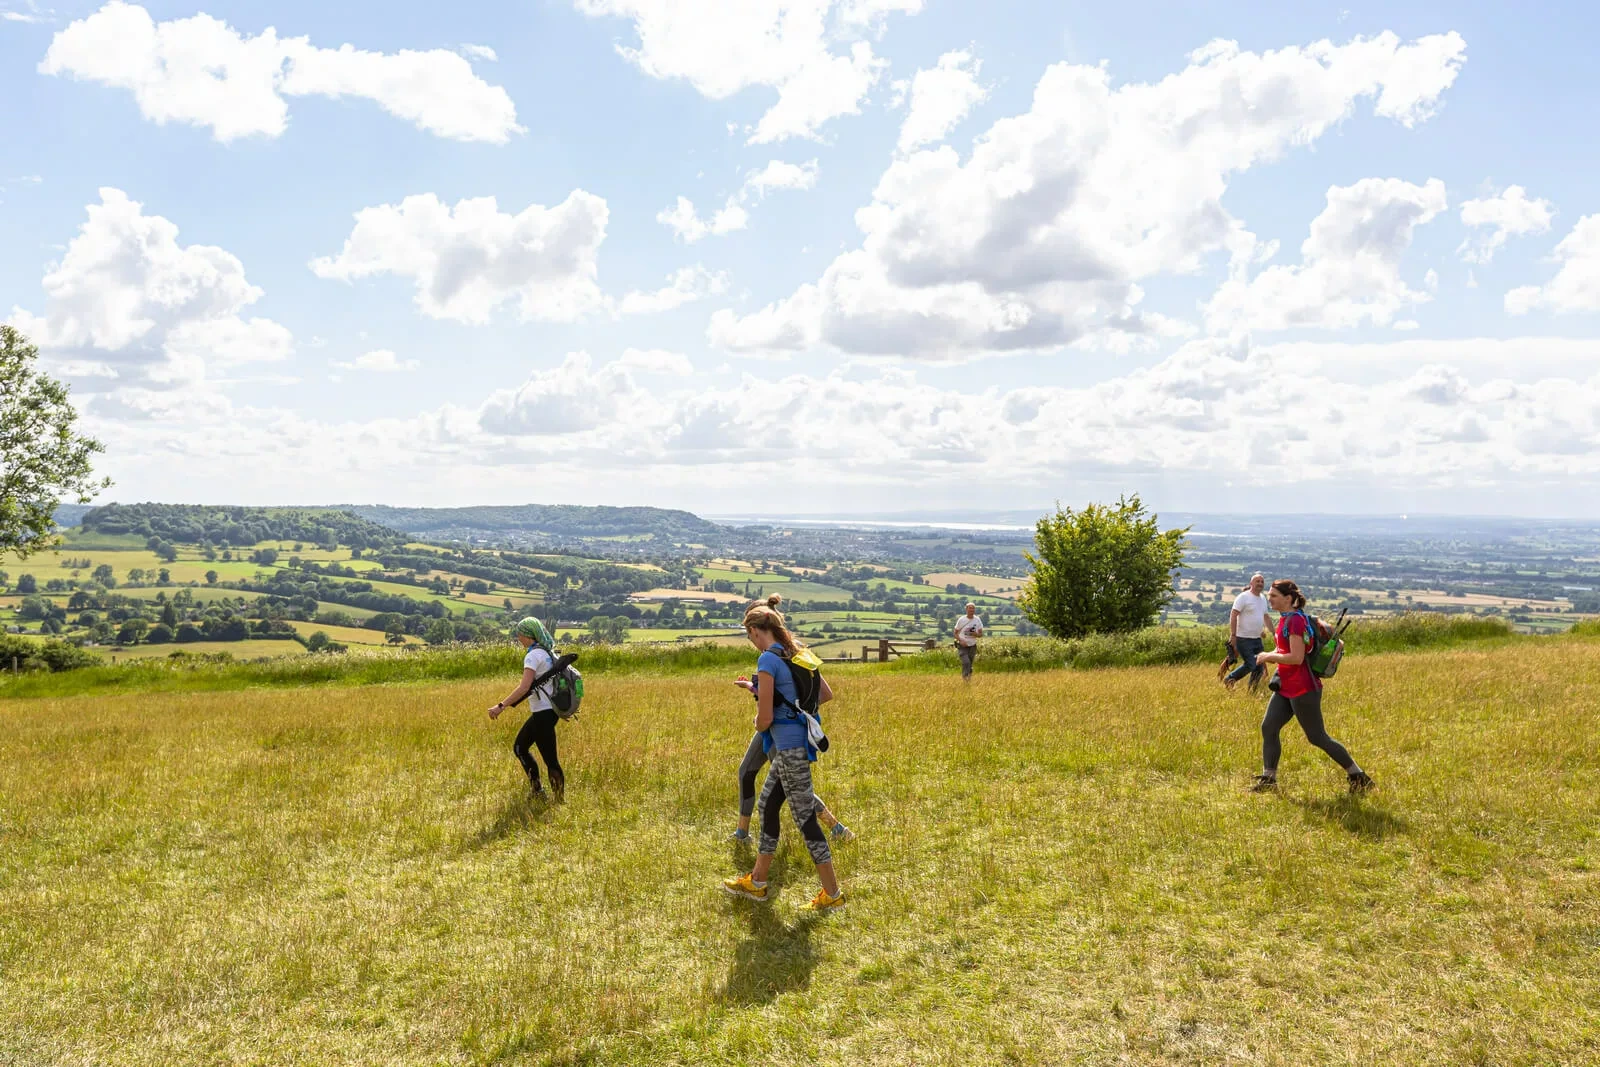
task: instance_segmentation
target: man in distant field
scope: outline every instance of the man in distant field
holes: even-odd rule
[[[1251,577],[1249,587],[1237,596],[1230,612],[1230,627],[1229,645],[1240,661],[1239,665],[1224,678],[1224,684],[1231,690],[1238,681],[1246,675],[1250,675],[1249,687],[1252,692],[1258,688],[1265,668],[1257,665],[1257,658],[1263,650],[1262,634],[1266,626],[1269,607],[1263,592],[1266,583],[1263,575],[1258,572]]]
[[[976,614],[976,604],[968,603],[965,607],[965,614],[957,620],[954,629],[954,635],[957,649],[961,664],[963,680],[970,680],[979,638],[983,636],[983,625],[981,620]]]

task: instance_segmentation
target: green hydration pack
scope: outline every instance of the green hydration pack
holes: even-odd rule
[[[557,656],[552,652],[554,659],[551,669],[536,677],[529,689],[529,695],[548,685],[547,693],[554,711],[562,719],[571,719],[578,714],[584,692],[583,677],[573,665],[579,657],[577,653],[568,653]]]
[[[1339,615],[1331,625],[1301,609],[1290,613],[1300,615],[1306,622],[1306,638],[1307,644],[1305,664],[1317,678],[1326,679],[1335,675],[1343,657],[1345,646],[1342,636],[1351,623],[1346,619],[1347,609],[1341,609]]]

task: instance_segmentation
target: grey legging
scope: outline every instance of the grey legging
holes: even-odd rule
[[[757,733],[753,736],[738,770],[739,790],[739,813],[742,818],[748,818],[753,814],[756,801],[756,778],[761,768],[767,761],[761,733]]]
[[[1320,749],[1347,771],[1355,764],[1343,745],[1329,736],[1324,726],[1321,705],[1321,690],[1315,690],[1289,699],[1278,692],[1270,699],[1261,726],[1263,745],[1263,770],[1269,774],[1275,774],[1281,754],[1280,731],[1292,719],[1298,719],[1308,741]]]

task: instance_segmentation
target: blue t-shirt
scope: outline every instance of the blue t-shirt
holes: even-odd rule
[[[807,747],[807,732],[805,722],[794,709],[778,700],[776,696],[780,694],[792,702],[797,702],[798,696],[789,665],[779,652],[769,649],[758,657],[757,672],[768,674],[774,681],[773,721],[767,732],[771,742],[769,751]]]

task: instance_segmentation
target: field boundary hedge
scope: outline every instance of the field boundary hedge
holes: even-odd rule
[[[232,661],[213,654],[147,660],[116,666],[95,666],[61,672],[0,675],[0,699],[58,697],[92,693],[163,691],[203,691],[336,685],[350,686],[516,677],[522,652],[509,643],[362,650],[253,661]],[[1194,664],[1220,661],[1226,631],[1221,627],[1155,627],[1128,634],[1098,635],[1067,641],[1044,638],[1006,638],[985,640],[978,660],[982,672],[1030,671]],[[1355,624],[1346,635],[1349,654],[1362,655],[1441,649],[1506,642],[1563,640],[1560,636],[1518,635],[1501,619],[1416,613]],[[755,656],[752,649],[701,642],[664,646],[596,646],[580,649],[579,668],[587,675],[622,674],[686,675],[708,671],[749,669]],[[937,673],[960,669],[954,649],[947,647],[878,665],[847,666],[846,670]],[[1578,639],[1600,636],[1600,621],[1575,627],[1572,633]]]

